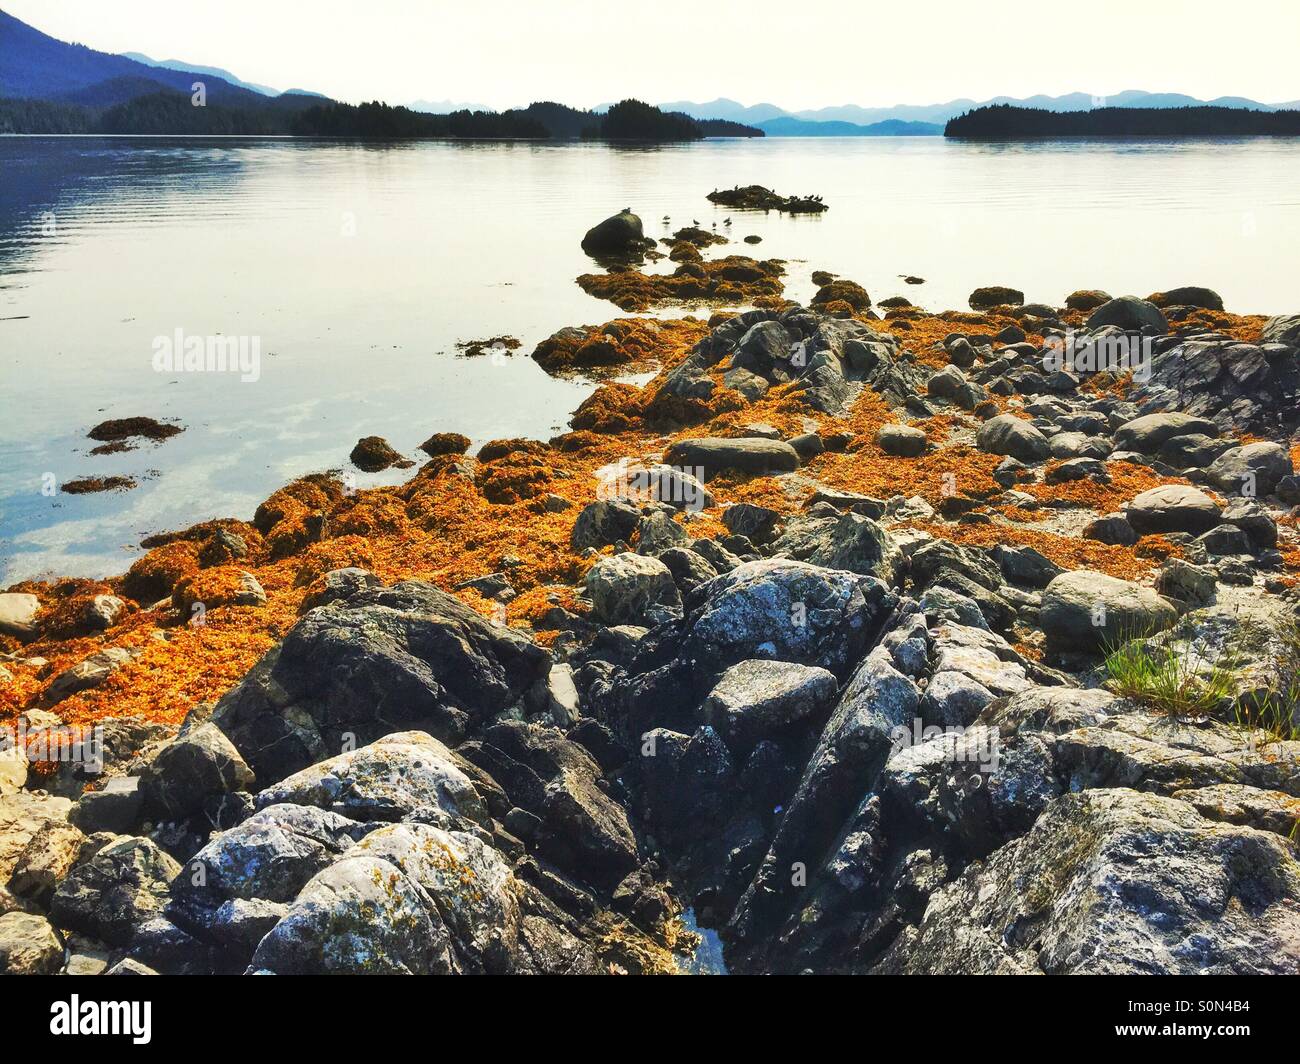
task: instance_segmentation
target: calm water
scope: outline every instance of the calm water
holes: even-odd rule
[[[695,220],[733,235],[761,234],[759,254],[790,260],[789,295],[810,297],[812,269],[828,269],[856,279],[877,299],[900,293],[930,309],[963,308],[970,289],[989,282],[1016,285],[1033,301],[1057,302],[1080,286],[1141,294],[1187,282],[1213,286],[1237,312],[1298,311],[1295,250],[1300,244],[1300,142],[1276,140],[960,146],[938,138],[724,141],[650,150],[565,146],[423,144],[387,147],[278,141],[0,137],[0,584],[44,573],[100,575],[123,570],[144,534],[223,515],[248,517],[261,499],[296,474],[343,466],[356,438],[374,432],[408,453],[435,430],[460,431],[474,439],[555,433],[591,386],[548,379],[525,355],[537,341],[563,325],[604,322],[620,312],[578,290],[573,278],[591,268],[577,244],[586,227],[626,205],[640,213],[655,237]],[[260,380],[154,371],[153,341],[180,328],[188,335],[256,336],[262,353]],[[714,187],[753,182],[824,196],[832,209],[818,219],[715,210],[703,197]],[[188,431],[164,443],[117,456],[91,457],[85,431],[102,418],[139,414],[179,420]],[[46,497],[42,480],[117,473],[139,477],[139,487],[122,494]],[[522,353],[505,360],[460,358],[455,343],[501,334],[520,338]],[[359,484],[392,481],[395,474],[362,475]],[[927,278],[922,287],[902,284],[903,273]]]

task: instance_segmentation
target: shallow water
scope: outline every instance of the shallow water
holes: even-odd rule
[[[1141,294],[1190,282],[1215,287],[1236,312],[1295,312],[1295,249],[1300,243],[1300,142],[1292,140],[1069,142],[980,146],[933,138],[723,141],[650,149],[597,146],[424,143],[388,146],[292,141],[164,138],[0,138],[0,584],[44,573],[103,575],[124,569],[143,535],[217,516],[249,517],[259,500],[297,474],[341,466],[358,437],[377,433],[408,454],[433,431],[460,431],[474,439],[555,434],[591,386],[549,379],[526,356],[536,342],[563,325],[609,321],[618,310],[579,291],[573,278],[592,268],[577,245],[586,227],[627,205],[638,211],[655,237],[696,220],[733,236],[737,251],[789,259],[788,295],[808,299],[812,269],[829,269],[864,283],[875,300],[898,293],[929,309],[963,308],[970,289],[990,282],[1020,287],[1031,301],[1057,302],[1080,286]],[[157,372],[153,340],[179,330],[190,336],[256,337],[260,346],[260,377],[246,384],[233,374]],[[715,209],[704,197],[714,187],[753,182],[825,197],[832,209],[822,216],[792,218]],[[125,454],[89,457],[85,431],[101,419],[141,414],[180,421],[184,434]],[[136,476],[140,486],[124,494],[46,496],[41,487],[89,474]],[[454,344],[505,333],[524,342],[514,357],[466,359]],[[358,485],[389,482],[406,474],[357,474]],[[748,232],[764,237],[756,250],[738,242]],[[925,285],[905,285],[904,273],[926,277]]]

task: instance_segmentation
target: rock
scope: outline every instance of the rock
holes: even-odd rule
[[[766,658],[817,665],[839,676],[860,657],[885,616],[895,603],[885,584],[872,578],[784,559],[746,562],[701,588],[705,602],[688,619],[681,644],[705,667],[720,670],[749,658]]]
[[[1240,825],[1272,832],[1285,838],[1291,838],[1296,820],[1297,798],[1285,792],[1266,790],[1234,783],[1225,783],[1196,788],[1175,790],[1170,796],[1187,803],[1207,819],[1224,823]]]
[[[789,520],[783,533],[770,546],[773,555],[792,558],[830,569],[842,570],[877,577],[889,585],[893,583],[904,562],[902,551],[894,537],[878,522],[856,513],[821,518],[807,517]]]
[[[369,436],[360,439],[351,452],[349,457],[353,464],[363,471],[376,472],[392,467],[408,468],[414,464],[392,448],[382,437]]]
[[[718,570],[701,555],[694,550],[678,547],[668,549],[659,555],[657,559],[668,567],[683,598],[697,587],[718,576]],[[613,631],[627,626],[615,626],[604,631]]]
[[[1094,458],[1084,458],[1080,457],[1063,461],[1049,469],[1045,475],[1044,482],[1052,484],[1072,482],[1089,478],[1107,484],[1111,479],[1103,463]]]
[[[1123,296],[1112,299],[1093,310],[1087,319],[1086,328],[1093,330],[1108,326],[1115,326],[1125,330],[1138,331],[1152,329],[1161,334],[1168,332],[1168,324],[1162,311],[1150,302],[1131,296]]]
[[[1040,622],[1051,649],[1065,652],[1106,649],[1123,640],[1152,634],[1171,626],[1177,619],[1176,611],[1155,593],[1138,585],[1089,570],[1077,570],[1057,576],[1043,592]]]
[[[99,686],[114,672],[132,658],[131,652],[123,648],[109,648],[94,654],[59,674],[50,682],[46,690],[47,696],[51,701],[58,701],[80,692]]]
[[[927,684],[921,704],[922,719],[933,725],[944,727],[965,727],[974,722],[984,708],[994,701],[997,696],[965,673],[954,670],[936,671]]]
[[[483,799],[450,750],[433,737],[421,732],[390,733],[369,745],[310,766],[265,789],[255,797],[258,809],[280,804],[314,806],[359,821],[396,821],[420,808],[434,807],[449,815],[486,825],[491,821]]]
[[[100,594],[94,596],[84,605],[79,618],[82,625],[92,630],[104,631],[112,627],[124,616],[127,608],[125,602],[116,596]]]
[[[979,429],[976,440],[978,447],[987,453],[1006,455],[1025,462],[1038,462],[1048,457],[1050,450],[1047,438],[1029,422],[1010,414],[1003,414],[986,421]]]
[[[181,819],[201,809],[207,799],[234,791],[250,791],[255,781],[253,773],[229,739],[218,727],[208,722],[162,747],[140,773],[140,794],[148,811],[168,819]]]
[[[158,972],[139,961],[126,956],[101,974],[111,976],[157,976]]]
[[[1011,842],[931,896],[921,926],[902,935],[876,970],[885,973],[1212,974],[1260,974],[1293,972],[1300,963],[1300,887],[1285,842],[1266,832],[1207,820],[1185,802],[1119,788],[1063,795],[1051,803],[1026,835]]]
[[[68,799],[24,791],[11,794],[0,794],[0,893],[8,883],[14,868],[32,838],[51,824],[65,821],[72,804]]]
[[[987,286],[978,288],[970,294],[968,302],[972,310],[983,311],[999,305],[1019,305],[1024,303],[1024,293],[1016,289],[1003,286]]]
[[[868,293],[857,283],[844,279],[838,279],[821,286],[812,298],[811,303],[815,305],[841,301],[848,303],[855,310],[862,311],[870,308],[872,302]]]
[[[376,855],[360,854],[343,858],[310,879],[284,916],[260,942],[250,965],[251,970],[283,974],[450,974],[453,970],[450,949],[450,937],[434,903],[423,888],[401,869]]]
[[[358,567],[347,567],[328,571],[315,581],[304,600],[301,608],[302,612],[337,601],[350,599],[364,591],[382,586],[382,582],[373,573]]]
[[[654,557],[671,548],[683,546],[691,540],[684,527],[662,511],[656,511],[641,519],[638,532],[637,553]]]
[[[35,635],[37,630],[36,618],[40,612],[40,602],[34,594],[9,592],[0,594],[0,633],[21,639],[29,638]]]
[[[59,926],[86,934],[110,945],[124,946],[129,943],[136,927],[150,917],[162,912],[168,898],[168,884],[180,871],[180,866],[149,839],[128,836],[103,848],[90,860],[79,865],[60,883],[53,896],[50,912],[52,920]]]
[[[1220,311],[1224,310],[1223,299],[1211,289],[1195,286],[1184,286],[1156,293],[1148,297],[1148,302],[1160,308],[1179,306],[1187,306]]]
[[[1191,486],[1170,484],[1151,489],[1138,495],[1125,506],[1125,515],[1133,528],[1141,535],[1172,532],[1202,533],[1220,523],[1220,506],[1205,493]]]
[[[238,559],[246,557],[249,553],[247,542],[243,537],[220,527],[199,550],[198,559],[201,567],[206,568],[229,564]]]
[[[1084,527],[1082,534],[1084,538],[1110,545],[1132,546],[1137,543],[1139,536],[1125,515],[1119,514],[1109,514],[1094,520]]]
[[[447,455],[462,455],[466,453],[471,444],[471,440],[462,434],[450,432],[442,432],[434,434],[420,445],[420,450],[432,457],[437,457]]]
[[[102,831],[117,834],[131,834],[139,824],[143,803],[138,776],[116,776],[107,780],[101,790],[86,792],[70,811],[68,820],[87,835]]]
[[[789,444],[782,441],[753,438],[730,439],[722,438],[701,438],[678,441],[671,446],[665,456],[665,463],[680,468],[684,468],[706,481],[718,473],[729,471],[759,474],[792,472],[800,467],[799,455]]]
[[[49,922],[43,917],[20,912],[10,912],[0,916],[0,972],[9,975],[55,975],[62,968],[64,954],[63,947]]]
[[[760,739],[792,723],[817,713],[833,699],[838,687],[835,677],[825,669],[781,661],[749,660],[726,669],[701,706],[701,718],[716,729],[734,750],[749,749]]]
[[[774,530],[781,519],[781,513],[770,508],[748,503],[739,503],[728,506],[721,515],[721,520],[731,533],[745,536],[755,543],[762,544],[770,540]]]
[[[1273,494],[1282,479],[1295,474],[1290,454],[1286,447],[1273,442],[1256,442],[1227,450],[1216,459],[1207,471],[1211,483],[1227,494],[1251,497],[1262,497]]]
[[[1209,605],[1214,601],[1217,582],[1216,574],[1210,567],[1195,565],[1182,559],[1172,558],[1165,562],[1155,580],[1155,589],[1159,594],[1182,602],[1193,608]]]
[[[1118,451],[1133,451],[1148,455],[1157,453],[1166,442],[1178,436],[1198,435],[1217,436],[1219,431],[1212,421],[1182,413],[1155,413],[1142,416],[1122,424],[1114,433],[1115,446]]]
[[[1216,526],[1198,537],[1197,542],[1210,556],[1217,557],[1250,554],[1252,547],[1249,537],[1237,526],[1224,523]]]
[[[592,600],[594,618],[605,624],[653,624],[674,614],[680,615],[681,599],[670,570],[657,559],[637,554],[625,553],[600,559],[587,573],[585,586]]]
[[[1024,584],[1034,587],[1045,587],[1064,571],[1049,559],[1031,547],[998,544],[991,549],[990,553],[1006,579],[1014,583]]]
[[[1083,458],[1105,459],[1112,453],[1113,447],[1108,441],[1098,437],[1085,435],[1081,432],[1063,431],[1051,437],[1049,441],[1051,456],[1062,459]]]
[[[571,537],[572,546],[577,549],[592,547],[597,548],[618,542],[630,540],[640,521],[640,512],[628,502],[597,500],[585,506],[576,519]]]
[[[1278,343],[1293,347],[1300,347],[1300,314],[1293,314],[1274,317],[1268,320],[1263,327],[1261,337],[1261,344]]]
[[[1248,536],[1253,546],[1262,549],[1271,549],[1277,545],[1277,523],[1260,504],[1250,500],[1240,498],[1231,501],[1221,514],[1222,522],[1236,526]]]
[[[279,646],[269,652],[239,685],[222,697],[211,719],[229,737],[263,785],[273,783],[337,750],[370,742],[393,731],[413,727],[454,743],[462,737],[468,725],[512,707],[550,670],[550,655],[508,627],[495,625],[450,595],[422,581],[406,581],[389,587],[371,588],[306,613]]]
[[[582,250],[591,255],[628,255],[643,251],[649,242],[645,238],[641,219],[629,210],[624,210],[606,219],[587,231],[581,243]]]
[[[216,835],[190,859],[171,885],[170,917],[186,928],[227,948],[246,948],[248,956],[257,942],[246,943],[247,920],[254,915],[241,906],[226,908],[232,903],[283,904],[293,900],[308,880],[352,848],[374,825],[362,825],[337,814],[317,808],[286,804],[268,806],[229,830]]]
[[[1106,303],[1111,301],[1112,297],[1108,293],[1098,290],[1077,290],[1066,297],[1065,304],[1067,308],[1084,312],[1089,312]]]
[[[36,832],[29,840],[19,856],[8,879],[8,887],[16,895],[34,900],[45,907],[58,884],[67,876],[79,859],[87,841],[86,837],[78,828],[64,821],[52,821]]]
[[[557,664],[552,667],[547,679],[547,710],[552,722],[558,727],[564,729],[573,726],[581,717],[579,694],[575,685],[572,668],[566,664]]]
[[[928,442],[926,434],[923,430],[900,424],[889,424],[882,427],[877,433],[875,442],[885,453],[896,456],[915,457],[924,453]]]

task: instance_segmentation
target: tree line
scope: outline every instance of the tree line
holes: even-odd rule
[[[950,120],[945,127],[945,136],[960,139],[1013,139],[1047,137],[1138,136],[1300,135],[1300,111],[1289,110],[1269,112],[1240,108],[1211,107],[1153,108],[1102,107],[1086,111],[1058,112],[1002,104],[979,108]]]

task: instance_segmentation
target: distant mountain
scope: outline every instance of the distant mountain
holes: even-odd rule
[[[179,71],[194,72],[223,79],[233,85],[271,97],[280,95],[280,91],[263,85],[243,81],[230,72],[220,68],[187,63],[176,60],[155,60],[141,53],[125,52],[120,55],[148,66]]]
[[[774,136],[806,136],[891,135],[883,132],[863,133],[861,129],[874,127],[884,122],[922,123],[934,126],[930,133],[941,134],[943,124],[960,115],[978,108],[1005,104],[1055,112],[1087,111],[1102,106],[1126,108],[1164,108],[1190,106],[1211,106],[1269,111],[1294,108],[1297,103],[1267,104],[1241,97],[1222,97],[1207,101],[1181,94],[1127,90],[1110,97],[1096,97],[1080,91],[1059,96],[1039,95],[1023,98],[1002,96],[982,101],[964,98],[928,105],[897,105],[889,107],[864,107],[851,104],[788,112],[768,103],[748,107],[733,100],[723,98],[705,103],[682,101],[660,104],[663,108],[684,112],[698,119],[723,118],[756,124]],[[786,125],[773,127],[772,123],[784,119],[795,119],[813,125],[809,128]],[[923,130],[913,129],[911,135],[922,135]]]
[[[943,126],[935,123],[893,120],[887,120],[866,125],[835,121],[813,122],[789,116],[758,122],[758,128],[770,137],[861,136],[936,136],[942,134]]]
[[[112,106],[119,102],[124,78],[155,83],[154,91],[168,89],[189,94],[195,80],[204,81],[208,102],[228,106],[246,106],[266,103],[267,96],[233,84],[221,77],[193,70],[180,70],[148,65],[127,57],[96,51],[81,45],[61,42],[0,11],[0,98],[64,100],[77,93],[85,106]]]
[[[449,114],[459,111],[471,111],[486,112],[494,110],[484,105],[447,99],[438,101],[422,100],[412,101],[406,105],[410,110],[421,113],[442,115]]]
[[[752,125],[757,125],[763,122],[780,117],[788,116],[789,112],[769,103],[763,103],[747,106],[726,98],[720,98],[709,102],[700,104],[687,101],[667,102],[658,105],[662,110],[683,113],[698,120],[718,119]]]

